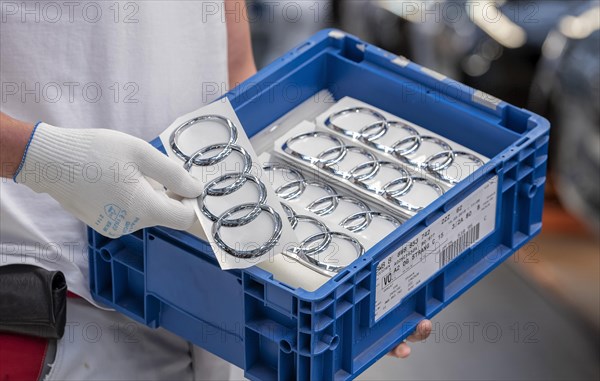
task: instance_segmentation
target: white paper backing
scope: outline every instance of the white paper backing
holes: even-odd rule
[[[209,105],[180,117],[171,124],[160,136],[161,141],[169,157],[183,165],[184,161],[175,154],[171,148],[169,142],[171,134],[177,127],[189,120],[200,116],[213,114],[228,118],[236,125],[238,134],[237,144],[245,149],[251,156],[253,163],[251,173],[256,176],[265,184],[267,191],[266,204],[273,208],[281,217],[283,226],[281,237],[277,245],[271,250],[260,257],[248,259],[238,258],[227,253],[216,245],[212,236],[213,222],[202,213],[198,202],[193,203],[197,215],[204,234],[199,234],[197,227],[192,229],[191,233],[208,240],[222,269],[247,268],[263,261],[280,253],[283,246],[290,243],[298,242],[277,197],[264,176],[264,172],[256,154],[253,149],[236,114],[227,98],[223,98]],[[245,248],[253,248],[265,242],[272,234],[274,225],[270,216],[262,212],[255,220],[243,226],[237,227],[224,227],[220,230],[224,240],[229,246]],[[229,138],[229,131],[223,126],[217,123],[205,122],[196,125],[184,131],[180,136],[178,142],[180,149],[190,155],[202,148],[217,143],[226,143]],[[219,197],[207,197],[206,204],[213,213],[217,215],[234,206],[248,202],[256,202],[258,193],[252,183],[248,181],[240,189],[230,195]],[[242,168],[241,156],[233,151],[230,155],[222,161],[214,165],[205,167],[193,166],[190,172],[204,184],[226,173],[237,172]]]

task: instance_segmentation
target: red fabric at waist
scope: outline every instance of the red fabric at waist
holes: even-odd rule
[[[47,339],[21,335],[0,332],[0,381],[7,381],[37,380],[44,367],[44,361],[48,343]]]
[[[44,367],[44,362],[48,344],[48,340],[43,338],[0,332],[0,381],[12,381],[37,380]],[[68,291],[67,298],[81,298],[78,295]]]

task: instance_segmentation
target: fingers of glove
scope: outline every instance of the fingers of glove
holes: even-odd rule
[[[153,189],[157,190],[161,190],[165,188],[163,184],[162,184],[150,177],[146,176],[144,176],[145,180],[150,184]],[[170,192],[167,193],[170,193],[169,196],[174,195],[176,193],[168,191]]]
[[[157,181],[173,192],[181,196],[189,198],[194,198],[199,196],[203,189],[202,183],[186,171],[183,167],[183,163],[179,163],[166,156],[147,143],[140,140],[138,156],[140,159],[138,163],[140,171],[145,175]]]
[[[193,209],[194,209],[198,202],[198,200],[197,199],[183,198],[182,200],[181,198],[181,203],[188,208]]]
[[[186,205],[180,201],[169,198],[163,190],[153,190],[154,196],[148,205],[149,209],[150,222],[153,225],[158,225],[180,230],[186,230],[190,228],[196,219],[196,215],[194,209],[190,205]]]

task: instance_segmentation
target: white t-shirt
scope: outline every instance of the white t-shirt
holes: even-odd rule
[[[0,110],[13,117],[30,122],[43,121],[53,125],[70,128],[108,128],[122,131],[146,140],[153,139],[179,116],[194,110],[220,96],[227,87],[227,40],[222,4],[218,2],[183,1],[109,2],[55,2],[37,1],[33,2],[1,2],[0,7],[0,65],[2,96]],[[85,225],[66,212],[48,195],[36,193],[10,179],[2,179],[0,187],[0,265],[27,263],[65,272],[69,290],[91,301],[88,286],[88,259]]]

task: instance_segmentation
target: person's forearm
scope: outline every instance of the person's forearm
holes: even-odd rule
[[[0,113],[0,155],[1,177],[12,178],[18,169],[34,126],[31,124],[17,120],[3,113]]]
[[[232,88],[238,85],[256,72],[256,68],[251,45],[250,30],[247,18],[247,11],[244,7],[246,6],[245,1],[233,0],[225,0],[228,46],[228,63],[229,87]]]

